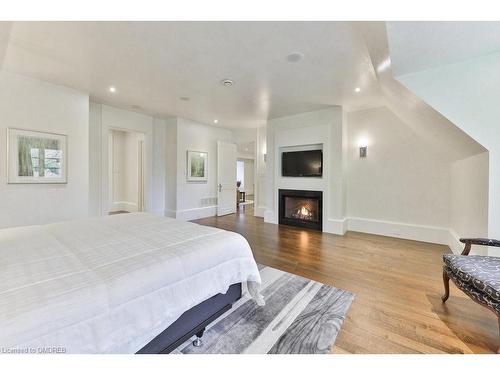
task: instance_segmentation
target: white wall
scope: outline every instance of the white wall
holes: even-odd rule
[[[233,143],[240,144],[244,143],[255,142],[256,141],[257,133],[257,129],[252,128],[250,129],[235,129],[231,130],[231,138]],[[250,154],[253,155],[255,151],[256,150],[251,150]]]
[[[266,179],[266,201],[265,222],[278,223],[278,189],[291,189],[323,191],[323,231],[342,235],[345,231],[344,222],[344,185],[342,167],[342,140],[343,136],[342,113],[342,107],[333,107],[324,110],[304,113],[296,115],[269,120],[267,127],[267,157],[266,168],[267,172]],[[323,178],[293,178],[281,176],[281,153],[283,148],[311,146],[316,149],[319,144],[323,151]]]
[[[267,133],[266,127],[261,127],[257,129],[256,145],[255,164],[256,174],[255,172],[254,207],[254,215],[256,216],[263,217],[266,209],[266,198],[267,200],[266,192],[267,188],[266,183],[266,160],[268,156],[267,153],[267,143],[266,139]]]
[[[144,134],[145,155],[144,166],[144,191],[145,211],[161,214],[165,212],[165,160],[163,156],[166,145],[165,132],[165,121],[154,119],[150,116],[97,103],[91,103],[90,114],[90,132],[91,136],[90,151],[90,165],[97,169],[90,172],[91,200],[90,206],[92,215],[106,215],[108,210],[109,194],[109,182],[108,137],[110,129],[119,129],[137,132]]]
[[[254,183],[255,165],[254,160],[250,159],[243,159],[244,165],[244,190],[247,195],[253,195],[254,193]]]
[[[484,232],[487,225],[487,197],[488,154],[482,154],[455,161],[443,157],[443,150],[437,151],[434,146],[386,107],[375,108],[344,113],[338,107],[330,109],[270,120],[267,127],[267,178],[266,185],[267,203],[265,222],[277,223],[277,189],[282,188],[324,191],[325,231],[342,234],[346,229],[350,230],[450,245],[454,251],[463,246],[457,244],[457,238]],[[280,151],[286,148],[302,146],[322,144],[324,155],[324,175],[322,179],[302,178],[283,178],[280,172]],[[368,157],[359,159],[359,140],[368,141]],[[464,182],[466,176],[471,177]]]
[[[101,178],[103,178],[101,151],[102,152],[103,148],[102,142],[108,143],[108,156],[109,158],[110,142],[111,138],[108,136],[107,138],[103,138],[102,133],[102,105],[90,102],[89,107],[89,214],[93,216],[101,215],[103,210],[101,192],[102,187]],[[108,169],[108,175],[104,178],[111,179],[111,173]],[[112,193],[109,190],[108,195]]]
[[[0,72],[0,228],[53,222],[88,216],[89,174],[88,153],[89,135],[88,131],[89,111],[89,98],[86,94],[67,88],[3,71]],[[9,127],[58,133],[67,135],[68,147],[68,183],[55,185],[19,184],[7,184],[6,157],[6,134]]]
[[[449,216],[450,172],[451,163],[443,159],[407,125],[386,107],[371,109],[347,113],[347,215],[349,219],[349,229],[439,243],[448,243]],[[359,140],[366,140],[368,144],[367,158],[359,158]]]
[[[451,234],[449,246],[456,254],[463,250],[464,245],[458,241],[459,238],[474,237],[488,237],[488,202],[489,154],[486,152],[453,163],[451,167],[451,185],[450,208],[450,228]],[[485,254],[486,247],[474,247],[472,253]]]
[[[171,139],[167,141],[170,147],[175,145],[176,151],[175,155],[176,171],[176,189],[175,199],[168,193],[169,207],[175,206],[175,210],[168,208],[165,213],[170,216],[185,220],[189,220],[216,215],[217,203],[217,141],[231,142],[232,134],[230,130],[202,124],[189,120],[178,118],[169,127],[167,136],[176,136],[175,141]],[[208,152],[208,182],[187,182],[187,150]],[[169,153],[170,158],[167,157],[167,165],[172,166],[174,155]]]
[[[435,68],[398,77],[398,80],[450,120],[469,135],[489,150],[489,192],[488,215],[488,236],[492,238],[500,238],[500,174],[500,127],[497,122],[500,117],[500,107],[497,100],[500,94],[500,52],[454,64],[445,65]],[[489,255],[500,256],[500,248],[490,248]]]
[[[152,136],[153,140],[152,161],[151,166],[152,170],[151,185],[152,183],[151,194],[151,199],[153,211],[158,214],[163,215],[165,211],[166,205],[167,173],[166,156],[168,151],[167,138],[167,120],[157,118],[153,118],[153,131]],[[145,141],[146,150],[144,150],[145,154],[147,151],[147,145]]]
[[[165,133],[166,137],[166,149],[165,153],[166,163],[166,174],[165,197],[165,215],[171,217],[176,217],[177,205],[177,118],[173,118],[166,121],[166,129]]]

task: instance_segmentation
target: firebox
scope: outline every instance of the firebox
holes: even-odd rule
[[[287,190],[279,189],[279,224],[283,224],[319,230],[322,230],[322,191],[294,190]]]

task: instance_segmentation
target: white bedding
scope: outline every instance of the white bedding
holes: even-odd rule
[[[261,279],[248,242],[239,234],[218,229],[142,213],[138,213],[36,226],[0,230],[0,352],[35,350],[39,352],[47,348],[58,347],[69,353],[135,353],[177,319],[182,313],[217,293],[225,293],[230,285],[239,282],[248,282],[248,291],[260,303],[264,303],[258,291]]]

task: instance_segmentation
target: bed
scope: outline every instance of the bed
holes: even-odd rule
[[[228,309],[241,295],[242,291],[249,293],[260,305],[264,302],[259,292],[260,276],[249,245],[243,237],[235,233],[145,213],[132,213],[44,225],[3,229],[0,233],[0,318],[2,322],[0,333],[0,346],[4,352],[42,352],[47,349],[69,353],[151,353],[168,352],[190,335],[202,331],[204,326]]]

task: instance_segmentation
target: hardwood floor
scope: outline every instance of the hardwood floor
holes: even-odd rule
[[[449,301],[442,305],[440,297],[443,292],[442,275],[442,254],[450,251],[447,246],[438,245],[354,232],[348,232],[344,237],[291,227],[264,223],[262,219],[253,217],[253,206],[244,206],[237,214],[196,220],[199,223],[241,233],[249,242],[257,262],[356,293],[355,298],[332,353],[494,353],[498,345],[498,322],[493,313],[475,303],[452,285]]]

